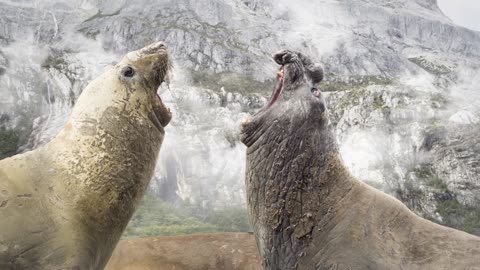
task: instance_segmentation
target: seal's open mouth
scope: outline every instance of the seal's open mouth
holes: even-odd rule
[[[253,117],[257,117],[262,114],[264,113],[274,105],[279,99],[283,91],[284,85],[284,66],[281,66],[277,72],[276,74],[277,78],[277,83],[274,89],[270,100],[267,104],[267,105],[254,114],[253,113]],[[251,121],[251,117],[247,117],[242,121],[242,126],[246,125]]]
[[[161,131],[163,131],[163,128],[167,126],[170,121],[172,117],[171,111],[164,104],[158,93],[155,93],[152,111],[149,115],[149,117],[153,124]]]
[[[259,111],[255,114],[259,114],[263,112],[264,112],[273,106],[279,99],[282,93],[284,85],[284,66],[282,66],[277,72],[277,83],[274,89],[270,100],[265,107],[264,107]]]
[[[285,83],[284,73],[285,71],[285,67],[283,64],[277,72],[277,83],[274,89],[270,100],[267,105],[251,116],[247,116],[243,121],[241,125],[241,140],[245,145],[249,146],[260,136],[262,132],[257,132],[259,128],[259,122],[254,119],[259,119],[268,112],[270,108],[280,99]]]
[[[284,83],[284,71],[283,66],[278,70],[277,75],[277,86],[276,86],[272,95],[272,97],[266,108],[267,109],[269,109],[279,98],[282,92]]]
[[[166,45],[162,42],[156,42],[130,54],[130,59],[134,60],[137,62],[144,62],[146,67],[149,67],[150,72],[146,74],[151,74],[148,81],[151,87],[156,91],[163,82],[168,75],[169,70],[171,66],[167,51]],[[162,132],[164,127],[168,125],[172,117],[170,110],[163,103],[161,98],[157,92],[153,93],[152,111],[149,114],[149,118],[156,127]]]

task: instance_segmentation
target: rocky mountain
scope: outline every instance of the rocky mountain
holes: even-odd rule
[[[0,158],[35,148],[48,141],[61,128],[83,87],[122,54],[156,40],[164,40],[169,46],[175,65],[168,87],[161,88],[162,96],[174,112],[174,119],[169,127],[151,190],[163,199],[172,202],[187,201],[200,207],[217,209],[244,204],[243,174],[244,168],[244,147],[238,142],[238,125],[244,117],[264,105],[271,90],[276,68],[269,55],[282,48],[298,50],[310,55],[325,66],[327,74],[323,89],[327,94],[332,121],[337,127],[338,138],[345,161],[359,178],[397,197],[419,214],[440,223],[480,234],[480,142],[477,135],[479,130],[480,33],[455,25],[441,12],[435,0],[297,0],[162,0],[152,1],[74,0],[28,0],[16,1],[0,0]]]

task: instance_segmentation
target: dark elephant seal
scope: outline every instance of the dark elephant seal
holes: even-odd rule
[[[163,43],[156,43],[140,50],[128,53],[122,61],[89,84],[78,99],[69,120],[61,132],[50,142],[41,148],[0,161],[0,269],[40,269],[44,270],[67,269],[103,269],[147,186],[152,176],[164,134],[164,129],[171,117],[169,110],[164,106],[156,92],[166,75],[170,65],[166,47]]]
[[[461,269],[465,270],[480,269],[480,238],[460,231],[438,225],[417,216],[396,199],[372,188],[353,177],[346,168],[340,156],[334,133],[331,128],[324,100],[318,86],[323,77],[323,69],[301,54],[285,50],[274,55],[275,61],[282,66],[271,102],[242,126],[241,140],[247,147],[247,158],[246,181],[248,205],[259,251],[266,269],[339,270],[368,269],[372,270],[399,269],[411,270],[420,269]]]

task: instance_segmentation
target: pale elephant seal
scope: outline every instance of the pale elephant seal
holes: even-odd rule
[[[164,134],[164,128],[172,117],[156,92],[166,75],[170,65],[166,47],[163,43],[156,43],[140,50],[128,53],[121,62],[90,83],[79,97],[69,120],[61,132],[49,143],[38,149],[0,161],[0,269],[40,269],[45,270],[68,269],[103,269],[147,186],[152,176]]]
[[[243,125],[241,138],[247,147],[247,159],[246,180],[248,205],[259,251],[266,269],[337,270],[377,270],[396,269],[467,270],[480,269],[480,238],[463,232],[438,225],[417,216],[397,200],[360,182],[349,173],[340,156],[334,133],[330,125],[325,103],[318,86],[323,77],[323,69],[301,54],[289,51],[281,51],[274,56],[275,61],[283,67],[279,70],[278,83],[270,103]]]
[[[262,268],[258,252],[253,234],[247,233],[220,233],[216,234],[208,234],[158,237],[121,240],[115,249],[105,269],[106,270],[261,270]]]

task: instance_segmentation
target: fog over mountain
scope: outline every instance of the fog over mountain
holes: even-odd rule
[[[187,202],[205,209],[220,209],[245,205],[244,183],[245,149],[238,139],[239,126],[243,118],[262,107],[271,93],[277,67],[271,59],[272,54],[282,48],[299,50],[325,65],[326,77],[322,90],[326,93],[332,122],[335,126],[344,159],[354,175],[400,199],[418,214],[443,224],[480,234],[480,142],[478,138],[480,110],[480,33],[454,24],[439,8],[436,0],[297,0],[216,0],[100,1],[32,0],[12,1],[0,0],[0,158],[33,149],[47,142],[62,128],[76,99],[88,82],[117,60],[122,54],[157,40],[165,40],[175,64],[168,84],[159,89],[164,100],[174,113],[174,119],[168,127],[151,190],[157,197],[174,204]]]

